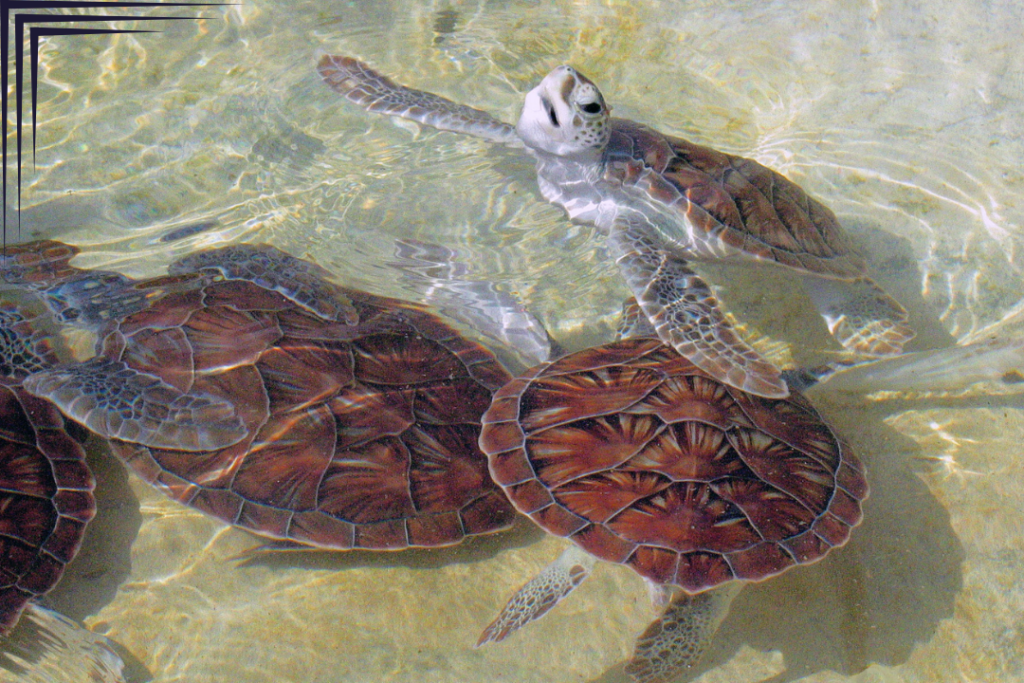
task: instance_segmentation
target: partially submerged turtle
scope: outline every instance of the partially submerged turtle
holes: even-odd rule
[[[369,111],[410,119],[434,127],[526,148],[537,160],[538,183],[544,198],[565,208],[570,218],[596,226],[608,235],[608,244],[628,284],[660,338],[712,376],[735,387],[766,397],[785,397],[789,390],[779,371],[740,338],[724,316],[709,286],[691,268],[688,262],[711,259],[750,260],[775,263],[808,275],[806,288],[838,341],[859,356],[876,357],[898,354],[915,333],[906,325],[907,311],[867,277],[865,262],[853,251],[834,214],[788,179],[756,162],[665,135],[639,123],[609,117],[609,109],[596,85],[570,66],[559,66],[528,93],[516,128],[476,109],[394,83],[352,57],[325,55],[317,69],[328,86]]]
[[[47,341],[33,326],[34,315],[5,304],[0,309],[0,635],[8,634],[29,601],[42,596],[58,583],[66,566],[78,551],[86,526],[95,514],[94,481],[86,462],[82,444],[88,433],[75,423],[66,421],[53,405],[28,393],[21,382],[28,373],[51,367],[58,361]]]
[[[31,353],[41,342],[11,308],[3,322],[0,351],[8,378],[0,385],[0,487],[19,502],[0,509],[0,542],[5,544],[0,587],[11,586],[27,599],[55,581],[91,511],[84,497],[92,482],[74,438],[85,431],[62,419],[57,409],[110,442],[114,452],[144,479],[179,501],[270,539],[298,547],[387,549],[442,546],[509,527],[515,510],[491,480],[478,441],[480,418],[494,391],[510,379],[493,355],[416,305],[333,285],[318,268],[268,246],[239,245],[192,255],[172,265],[172,275],[134,282],[68,265],[77,250],[52,241],[10,248],[0,267],[0,278],[39,293],[66,321],[78,320],[99,332],[98,354],[85,362],[54,365],[52,354]],[[0,604],[7,625],[17,619],[17,607]],[[14,562],[49,563],[42,569],[14,570]],[[25,588],[18,582],[23,575],[32,580]],[[25,556],[27,547],[43,560]]]
[[[669,605],[640,637],[627,670],[640,683],[667,681],[695,662],[709,643],[741,583],[760,581],[798,565],[813,563],[846,542],[861,519],[861,504],[869,492],[863,467],[847,445],[798,392],[782,400],[759,397],[722,383],[655,337],[637,337],[573,353],[525,372],[499,391],[484,416],[480,442],[490,461],[490,473],[516,507],[547,532],[568,539],[574,545],[515,594],[496,620],[486,628],[478,644],[499,640],[546,612],[588,576],[596,558],[629,566],[649,582]]]

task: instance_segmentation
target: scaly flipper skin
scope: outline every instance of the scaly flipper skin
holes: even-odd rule
[[[717,301],[707,284],[686,265],[685,254],[667,244],[656,242],[657,229],[640,212],[621,212],[609,237],[609,245],[628,285],[632,289],[641,308],[653,325],[659,337],[668,342],[682,355],[715,378],[737,388],[770,398],[784,398],[789,392],[779,370],[764,359],[738,336],[720,309]]]
[[[329,87],[368,111],[407,119],[442,130],[466,134],[509,145],[521,145],[512,126],[500,121],[483,111],[459,104],[442,97],[396,84],[356,59],[339,55],[324,55],[318,65],[318,73]]]
[[[247,432],[233,405],[214,397],[183,393],[155,376],[139,372],[118,361],[98,357],[86,362],[64,366],[30,375],[24,382],[25,389],[36,396],[53,402],[67,415],[104,438],[125,440],[155,448],[173,448],[186,451],[205,451],[224,448],[240,441]]]
[[[359,322],[358,314],[343,289],[330,282],[330,273],[316,265],[291,256],[271,246],[241,244],[198,252],[180,259],[169,267],[169,274],[207,273],[219,276],[226,280],[247,281],[279,293],[300,306],[327,320],[343,322],[352,325]]]
[[[817,278],[805,278],[805,287],[825,321],[832,335],[847,349],[863,357],[873,358],[899,355],[905,344],[914,338],[915,333],[906,323],[908,316],[906,310],[872,281],[866,277],[849,283]]]
[[[742,584],[733,583],[718,589],[694,595],[679,592],[660,617],[650,624],[637,640],[632,658],[627,664],[626,671],[637,683],[669,683],[686,669],[692,668],[706,651],[725,616],[733,599],[738,593]]]
[[[477,647],[490,642],[500,642],[520,628],[544,615],[588,577],[596,559],[572,544],[558,558],[520,588],[511,598],[494,621],[485,628],[477,643]]]

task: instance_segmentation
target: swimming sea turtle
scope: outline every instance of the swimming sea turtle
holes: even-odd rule
[[[95,514],[94,481],[86,462],[82,443],[88,434],[78,424],[66,421],[53,405],[26,392],[21,385],[27,373],[51,367],[58,360],[47,342],[33,326],[34,315],[10,305],[3,305],[0,309],[0,635],[8,634],[29,601],[45,594],[60,580],[66,566],[78,551],[86,526]]]
[[[441,129],[478,136],[496,142],[525,147],[536,158],[539,187],[544,198],[563,207],[571,219],[589,223],[607,233],[610,250],[659,337],[712,376],[735,387],[766,397],[785,397],[789,392],[780,372],[745,343],[728,323],[708,285],[692,270],[688,262],[711,259],[746,259],[778,264],[808,275],[807,289],[837,340],[859,355],[873,357],[897,354],[915,334],[906,324],[907,312],[867,277],[863,260],[853,251],[832,212],[788,179],[756,162],[665,135],[639,123],[609,117],[609,109],[596,85],[570,66],[559,66],[528,93],[516,128],[476,109],[394,83],[352,57],[325,55],[317,69],[328,86],[369,111],[406,118]]]
[[[861,518],[861,504],[869,492],[863,468],[846,443],[833,432],[804,397],[795,391],[787,399],[767,399],[727,386],[654,337],[636,337],[573,353],[529,370],[498,391],[484,417],[480,443],[489,459],[491,475],[518,508],[547,532],[573,541],[571,548],[516,593],[477,644],[500,640],[547,611],[588,576],[596,558],[626,565],[644,577],[666,599],[676,593],[662,615],[640,637],[627,671],[640,682],[668,681],[698,658],[712,637],[740,583],[763,580],[797,565],[812,563],[846,542]]]
[[[49,265],[37,269],[42,275],[21,276],[34,263],[51,263],[25,248],[6,268],[8,282],[30,283],[67,319],[82,318],[71,312],[89,309],[94,328],[100,330],[97,356],[83,362],[36,369],[23,380],[25,391],[53,403],[65,414],[111,442],[113,451],[143,478],[172,497],[230,523],[287,544],[334,549],[393,549],[450,545],[467,537],[509,527],[515,512],[488,476],[486,460],[478,448],[479,419],[493,392],[510,378],[490,352],[460,336],[436,317],[416,305],[337,286],[322,277],[323,271],[269,246],[238,245],[191,255],[171,266],[173,274],[110,288],[88,286],[90,273],[69,266],[64,259],[57,282],[45,283],[58,272]],[[133,310],[122,317],[101,314],[114,309]]]

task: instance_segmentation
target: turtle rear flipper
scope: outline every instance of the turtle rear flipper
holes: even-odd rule
[[[638,683],[667,683],[674,680],[684,670],[693,667],[707,649],[725,616],[733,599],[737,595],[742,584],[732,583],[718,589],[694,595],[679,592],[659,618],[652,622],[637,640],[633,655],[626,667],[626,672]]]
[[[443,97],[397,84],[356,59],[340,55],[324,55],[316,68],[321,77],[330,88],[368,111],[402,118],[439,129],[473,136],[508,145],[520,144],[514,128],[483,111],[453,102]]]
[[[489,642],[500,642],[520,628],[544,615],[590,575],[595,559],[574,545],[568,548],[555,560],[520,588],[510,599],[496,619],[489,624],[481,635],[477,643],[477,647]]]
[[[155,376],[137,371],[118,361],[98,357],[82,363],[68,365],[32,374],[24,382],[25,389],[35,395],[53,402],[64,414],[105,438],[122,440],[157,448],[165,448],[188,451],[206,451],[224,448],[240,441],[246,434],[246,430],[233,404],[213,396],[184,393]]]
[[[657,229],[646,216],[631,211],[620,213],[609,237],[609,244],[629,287],[660,338],[697,366],[717,379],[739,389],[770,398],[788,397],[788,389],[779,369],[763,358],[739,337],[720,309],[717,300],[708,285],[687,265],[685,254],[665,243],[657,243]]]
[[[906,324],[908,317],[907,311],[895,300],[868,278],[861,278],[852,282],[805,277],[805,287],[812,300],[825,320],[831,334],[847,349],[861,356],[876,357],[896,355],[902,352],[905,344],[914,338],[915,332]]]

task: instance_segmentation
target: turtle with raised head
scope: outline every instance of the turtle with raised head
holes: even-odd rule
[[[854,252],[833,213],[787,178],[756,162],[703,147],[628,120],[612,118],[598,86],[572,67],[560,65],[527,94],[518,124],[514,127],[478,110],[435,95],[396,84],[352,57],[325,55],[317,69],[328,86],[369,111],[405,118],[444,130],[473,135],[504,144],[525,147],[536,158],[538,181],[543,197],[565,209],[571,219],[594,225],[607,234],[610,251],[658,336],[712,376],[737,388],[766,397],[785,397],[789,391],[780,371],[741,339],[725,317],[711,289],[691,267],[690,262],[710,259],[751,260],[778,264],[807,275],[807,289],[837,340],[847,349],[866,358],[897,354],[913,336],[904,308],[867,277],[865,261]]]
[[[478,447],[480,419],[495,390],[511,379],[492,354],[417,305],[334,285],[321,269],[268,246],[240,245],[194,254],[171,265],[171,275],[134,282],[117,274],[79,269],[69,264],[78,249],[48,241],[8,247],[0,262],[0,282],[37,293],[60,322],[80,324],[98,333],[97,355],[83,362],[59,364],[41,331],[31,328],[27,310],[6,304],[0,311],[0,560],[0,630],[11,628],[25,602],[52,587],[73,555],[93,510],[92,481],[79,444],[89,430],[109,441],[114,452],[144,479],[179,501],[278,543],[269,547],[393,549],[452,545],[470,536],[498,531],[513,523],[514,509],[488,476],[486,459]]]
[[[548,533],[571,540],[569,549],[515,594],[477,643],[499,641],[544,614],[588,576],[596,559],[627,565],[644,578],[667,607],[639,638],[627,671],[640,683],[669,681],[697,660],[708,645],[741,583],[767,579],[795,566],[816,562],[849,539],[851,531],[861,520],[861,504],[869,492],[863,466],[850,449],[797,391],[784,400],[759,397],[719,381],[655,337],[636,337],[570,354],[527,371],[499,391],[484,416],[480,442],[489,459],[491,474],[515,506]]]

